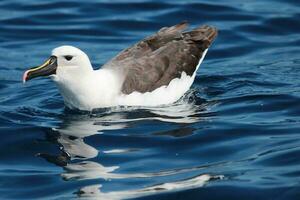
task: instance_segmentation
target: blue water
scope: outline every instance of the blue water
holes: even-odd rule
[[[80,2],[73,0],[67,1],[1,0],[0,5],[0,193],[1,199],[62,199],[81,198],[116,199],[129,198],[152,199],[278,199],[300,199],[300,194],[300,29],[300,4],[298,0],[222,1],[203,0],[199,1],[103,1],[89,0]],[[193,27],[205,24],[216,26],[219,30],[219,36],[210,49],[201,67],[191,90],[176,104],[152,109],[140,108],[122,108],[106,109],[90,113],[80,113],[66,110],[56,87],[49,79],[37,79],[22,85],[22,73],[29,67],[39,64],[49,57],[52,48],[66,44],[77,46],[87,53],[95,67],[100,66],[123,49],[163,27],[175,24],[187,19]]]

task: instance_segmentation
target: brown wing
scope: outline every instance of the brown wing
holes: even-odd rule
[[[183,22],[174,26],[162,28],[155,34],[139,42],[133,46],[125,50],[120,53],[103,67],[111,68],[118,71],[124,77],[122,87],[122,92],[125,94],[131,94],[134,90],[142,93],[146,92],[150,92],[161,86],[169,84],[172,79],[180,77],[183,72],[191,76],[194,72],[203,53],[210,45],[217,35],[217,29],[206,25],[205,25],[188,32],[181,32],[187,27],[187,23]]]

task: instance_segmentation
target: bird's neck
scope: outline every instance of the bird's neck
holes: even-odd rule
[[[91,110],[95,108],[106,107],[114,106],[116,103],[116,99],[120,92],[121,83],[118,81],[118,77],[109,69],[98,69],[100,70],[95,70],[89,73],[84,73],[79,76],[65,76],[60,78],[56,83],[67,107],[72,109],[87,110]]]

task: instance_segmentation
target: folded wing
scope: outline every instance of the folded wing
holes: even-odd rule
[[[213,27],[205,25],[186,32],[182,31],[187,28],[188,24],[184,22],[174,26],[162,28],[157,33],[142,40],[131,47],[124,50],[102,67],[114,69],[123,77],[123,81],[121,91],[125,94],[129,94],[135,91],[142,92],[140,93],[150,92],[164,85],[168,85],[173,78],[179,78],[184,71],[188,76],[192,76],[204,52],[211,44],[217,35],[217,30]]]

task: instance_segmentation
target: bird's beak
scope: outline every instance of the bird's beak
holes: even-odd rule
[[[48,76],[54,74],[56,74],[57,64],[57,58],[56,56],[52,56],[41,65],[36,67],[31,68],[28,70],[24,72],[23,77],[23,83],[24,83],[29,80],[37,77],[44,76]]]

